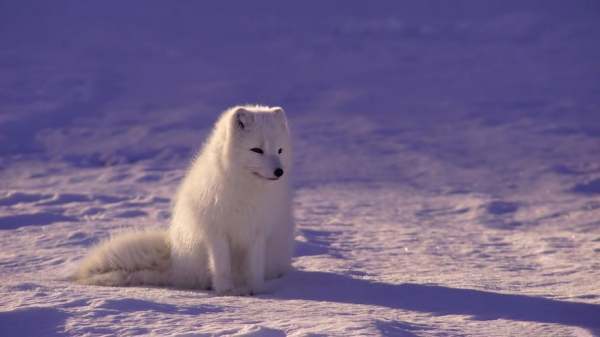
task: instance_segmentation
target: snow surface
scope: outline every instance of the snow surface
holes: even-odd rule
[[[205,336],[222,335],[245,336],[583,336],[600,335],[600,13],[598,1],[512,1],[330,2],[288,3],[283,7],[274,2],[34,1],[0,2],[0,326],[0,336]],[[218,297],[206,292],[158,288],[107,288],[72,284],[64,278],[94,243],[122,229],[168,225],[171,197],[191,159],[222,109],[243,102],[285,106],[294,132],[296,161],[294,202],[298,226],[295,271],[270,284],[270,292],[254,297]]]

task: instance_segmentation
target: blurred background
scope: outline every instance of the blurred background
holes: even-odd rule
[[[365,181],[407,183],[431,188],[432,182],[442,185],[486,185],[494,190],[519,183],[523,170],[550,171],[560,174],[597,171],[600,129],[600,5],[595,1],[501,1],[495,2],[461,1],[383,2],[373,5],[359,1],[330,1],[283,5],[272,0],[254,3],[177,1],[86,2],[1,1],[0,12],[0,165],[5,168],[20,160],[60,162],[79,167],[101,167],[149,160],[172,167],[185,167],[222,109],[245,102],[285,106],[294,128],[297,148],[297,184],[328,181]]]

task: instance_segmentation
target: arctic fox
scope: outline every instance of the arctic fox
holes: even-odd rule
[[[164,285],[187,288],[214,289],[217,293],[244,295],[262,291],[265,279],[280,277],[290,266],[293,250],[294,228],[289,181],[292,151],[286,117],[283,108],[247,105],[234,107],[225,111],[217,122],[212,133],[188,171],[176,194],[171,225],[167,231],[158,230],[135,232],[117,236],[98,246],[85,258],[74,276],[79,283],[105,285]]]

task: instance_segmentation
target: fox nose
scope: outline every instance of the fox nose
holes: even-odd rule
[[[281,177],[284,173],[284,172],[281,168],[277,168],[274,172],[274,175],[277,177]]]

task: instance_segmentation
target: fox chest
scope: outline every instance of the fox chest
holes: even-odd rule
[[[239,200],[231,199],[226,202],[223,200],[215,200],[208,225],[232,238],[238,237],[242,240],[254,239],[256,236],[267,235],[270,231],[272,227],[271,212],[267,204],[262,200]]]

